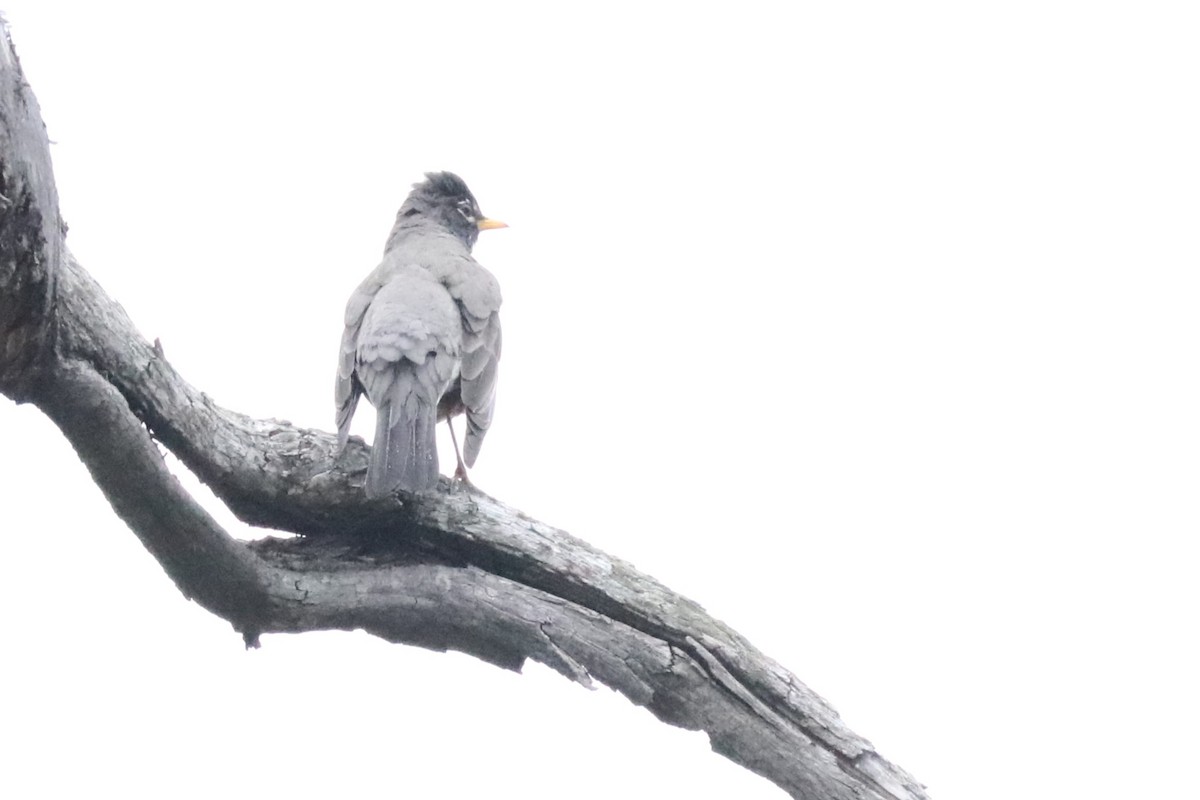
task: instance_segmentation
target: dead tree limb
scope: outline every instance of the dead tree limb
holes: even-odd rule
[[[626,564],[480,493],[441,486],[431,495],[367,502],[362,492],[367,448],[357,439],[339,456],[333,435],[272,420],[257,420],[220,407],[183,380],[65,248],[44,124],[6,33],[0,51],[0,391],[17,402],[32,402],[58,424],[118,514],[164,567],[184,595],[231,622],[251,646],[262,633],[362,629],[393,642],[462,651],[499,666],[518,670],[527,658],[536,660],[585,685],[600,680],[672,725],[708,732],[713,748],[800,798],[925,798],[923,787],[844,726],[832,708],[799,681],[697,605]],[[171,450],[246,522],[302,535],[248,543],[234,539],[183,489],[165,466],[158,443]]]

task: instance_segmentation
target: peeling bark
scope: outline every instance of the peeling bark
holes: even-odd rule
[[[429,495],[368,501],[362,492],[368,449],[357,438],[339,455],[333,435],[273,420],[257,420],[221,407],[185,382],[66,250],[41,115],[6,34],[0,51],[0,390],[14,401],[34,403],[61,428],[116,511],[186,595],[231,623],[253,647],[262,633],[362,629],[392,642],[463,652],[514,671],[531,658],[586,686],[599,680],[672,725],[708,732],[714,749],[800,798],[925,798],[923,787],[847,728],[824,700],[703,609],[620,560],[478,492],[443,483]],[[241,543],[223,530],[168,472],[156,442],[170,449],[246,522],[302,535]]]
[[[52,341],[50,308],[54,298],[54,268],[62,254],[65,228],[58,215],[58,201],[49,159],[48,142],[37,102],[25,80],[6,30],[0,52],[0,155],[0,288],[0,390],[18,402],[29,398]]]

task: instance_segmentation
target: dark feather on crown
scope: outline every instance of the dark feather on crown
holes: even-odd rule
[[[414,193],[434,202],[441,199],[456,199],[465,197],[474,200],[473,196],[462,178],[451,172],[446,171],[442,172],[427,172],[425,181],[416,183],[413,187]]]

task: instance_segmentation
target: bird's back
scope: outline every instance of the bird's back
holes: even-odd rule
[[[467,414],[466,463],[471,466],[491,420],[500,340],[498,311],[501,300],[497,280],[471,257],[470,246],[475,237],[451,230],[464,221],[453,215],[467,200],[458,198],[438,217],[421,211],[426,183],[418,185],[401,209],[387,243],[384,259],[351,295],[346,308],[335,396],[340,440],[344,445],[359,397],[364,393],[377,411],[376,435],[368,471],[367,493],[375,497],[398,488],[414,493],[432,488],[439,477],[434,427],[438,419],[460,413]]]

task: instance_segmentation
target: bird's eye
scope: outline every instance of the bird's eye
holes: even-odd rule
[[[474,224],[477,220],[471,201],[464,198],[456,203],[456,209],[464,218],[467,222]]]

